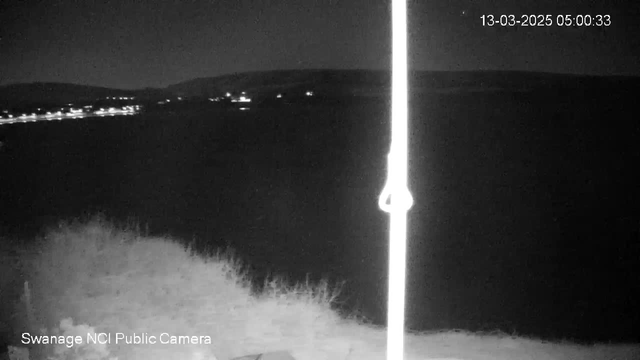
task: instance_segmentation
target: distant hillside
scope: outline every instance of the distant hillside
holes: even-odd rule
[[[168,97],[182,96],[187,97],[216,97],[228,92],[246,91],[253,98],[270,98],[278,93],[303,94],[308,90],[314,91],[317,95],[342,97],[347,96],[389,96],[391,77],[389,71],[364,70],[280,70],[239,73],[207,78],[199,78],[171,85],[164,89],[122,90],[91,86],[60,83],[37,83],[0,86],[0,105],[16,104],[85,102],[109,96],[134,96],[139,100],[155,101]],[[410,90],[413,95],[419,95],[423,93],[452,93],[498,91],[517,92],[535,90],[560,94],[567,91],[577,90],[581,92],[600,91],[612,91],[630,93],[640,93],[640,78],[618,76],[604,77],[528,72],[484,71],[436,72],[419,71],[409,75]]]
[[[200,95],[213,96],[229,91],[246,91],[254,96],[268,93],[313,90],[317,92],[329,92],[336,95],[343,95],[365,89],[383,91],[387,89],[390,81],[389,73],[384,71],[350,70],[281,70],[279,71],[270,71],[239,73],[209,78],[200,78],[169,86],[168,90],[175,94],[185,96],[195,96]]]
[[[137,98],[155,98],[168,95],[163,90],[159,89],[127,90],[114,89],[101,87],[82,85],[63,83],[27,83],[25,84],[15,84],[0,86],[0,105],[21,104],[60,104],[74,102],[91,102],[97,99],[115,96],[124,96],[128,97],[133,96]]]
[[[179,96],[216,96],[227,91],[246,91],[253,95],[269,94],[277,92],[312,90],[320,94],[367,96],[388,95],[391,82],[391,75],[389,71],[360,70],[283,70],[277,71],[247,72],[216,77],[195,79],[169,86],[167,90]],[[527,72],[499,71],[476,71],[442,72],[421,71],[411,73],[409,79],[412,93],[433,92],[493,91],[529,91],[539,89],[612,89],[627,88],[640,89],[640,78],[626,77],[603,77]]]

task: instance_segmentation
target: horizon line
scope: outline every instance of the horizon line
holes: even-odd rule
[[[262,70],[254,70],[238,72],[232,72],[219,75],[197,77],[170,84],[163,87],[159,87],[149,86],[133,88],[122,88],[82,83],[55,81],[38,81],[22,82],[0,83],[0,88],[19,85],[53,84],[60,85],[68,85],[98,88],[109,90],[128,91],[161,90],[165,90],[172,86],[182,84],[201,79],[213,79],[245,74],[277,72],[318,72],[322,71],[337,72],[385,72],[390,73],[391,69],[369,69],[365,68],[349,69],[342,69],[336,68],[332,69],[324,68],[310,68],[306,69],[284,69]],[[474,70],[409,70],[409,73],[487,73],[491,72],[498,73],[522,73],[546,75],[585,77],[612,78],[636,78],[640,79],[640,74],[598,74],[576,73],[570,73],[543,71],[513,70],[483,69],[476,69]]]

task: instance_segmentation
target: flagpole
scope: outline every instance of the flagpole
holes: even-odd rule
[[[379,198],[379,207],[384,211],[390,213],[389,242],[389,273],[387,323],[387,360],[400,360],[404,358],[404,334],[406,259],[407,211],[412,207],[413,200],[407,184],[408,164],[408,79],[407,56],[407,21],[406,0],[392,0],[392,92],[391,145],[387,160],[387,182]]]

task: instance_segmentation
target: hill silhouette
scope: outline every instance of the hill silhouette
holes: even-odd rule
[[[388,95],[391,83],[391,75],[390,71],[372,70],[281,70],[277,71],[261,71],[232,74],[216,77],[194,79],[166,87],[168,91],[179,96],[213,96],[229,91],[246,91],[253,94],[294,91],[311,89],[319,93],[355,96],[369,96]],[[566,89],[571,88],[594,89],[639,88],[640,78],[615,76],[607,77],[512,71],[460,71],[454,72],[416,71],[409,74],[409,84],[413,93],[430,92],[471,91],[529,91],[541,89]]]
[[[133,96],[142,100],[157,100],[171,96],[202,97],[220,96],[226,92],[236,92],[245,91],[255,97],[271,96],[277,93],[288,93],[301,94],[310,89],[319,95],[340,97],[349,96],[379,97],[389,95],[391,80],[391,72],[381,70],[277,70],[237,73],[214,77],[198,78],[171,85],[165,88],[148,88],[136,90],[126,90],[76,84],[44,82],[40,83],[13,84],[0,86],[0,105],[40,103],[59,103],[89,101],[110,96]],[[509,71],[460,71],[454,72],[416,71],[409,74],[410,91],[413,95],[428,92],[473,92],[496,91],[517,92],[541,90],[556,93],[577,89],[584,92],[595,91],[613,91],[636,92],[640,91],[640,78],[623,76],[595,76]]]
[[[0,86],[0,106],[23,105],[41,105],[86,102],[90,103],[98,99],[103,99],[109,96],[135,97],[138,99],[152,99],[169,95],[160,89],[126,90],[84,85],[66,83],[44,82],[37,82],[35,83],[22,83]]]

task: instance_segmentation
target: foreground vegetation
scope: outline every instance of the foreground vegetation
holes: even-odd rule
[[[194,336],[199,340],[186,344],[115,344],[115,339],[105,346],[92,348],[53,346],[31,346],[30,353],[72,359],[212,359],[224,360],[244,355],[285,350],[299,360],[334,359],[385,359],[385,329],[369,325],[361,319],[339,313],[331,306],[338,298],[340,289],[327,283],[290,285],[279,278],[271,278],[259,287],[252,283],[238,258],[231,253],[214,250],[196,252],[189,245],[170,238],[150,236],[133,227],[118,227],[98,218],[86,222],[66,224],[50,230],[37,241],[18,244],[3,238],[6,258],[2,259],[3,273],[12,275],[2,283],[2,320],[10,322],[11,343],[20,347],[21,333],[71,335],[93,333],[157,336],[166,333],[170,336]],[[406,359],[627,359],[640,358],[640,345],[581,345],[569,343],[554,343],[499,334],[475,334],[463,331],[449,331],[434,333],[414,333],[406,335]]]

